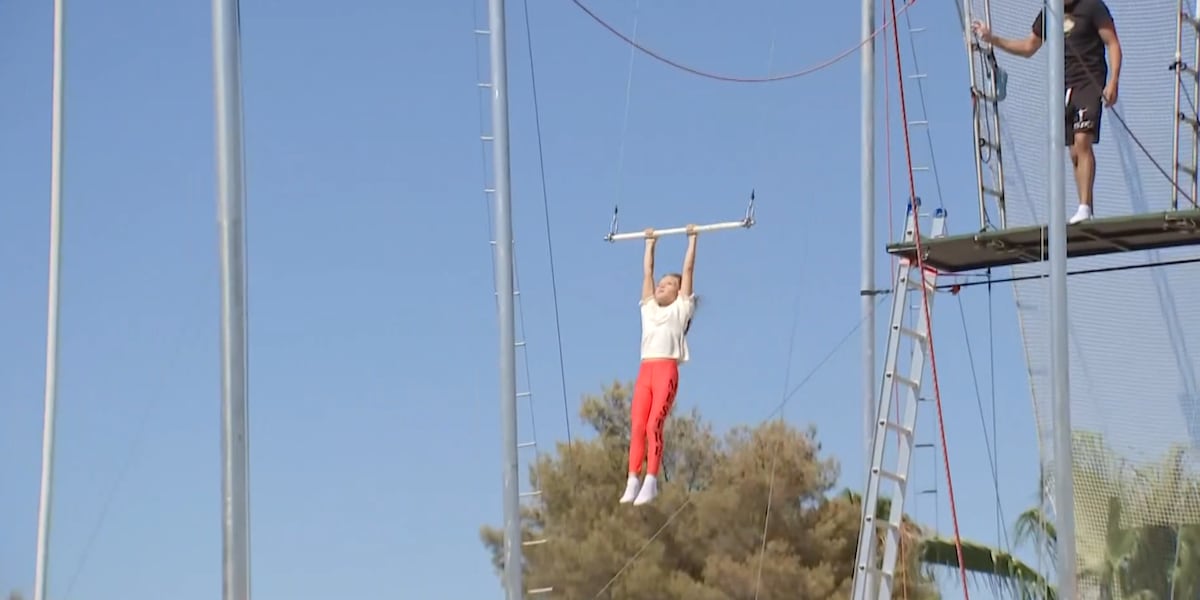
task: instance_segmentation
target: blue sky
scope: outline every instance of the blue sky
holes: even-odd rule
[[[496,332],[478,119],[472,3],[351,2],[335,13],[328,2],[267,0],[242,5],[248,193],[254,590],[257,598],[500,598],[502,593],[478,538],[478,527],[501,518]],[[51,588],[55,599],[213,598],[220,583],[218,313],[209,3],[72,3],[68,26],[66,202],[58,466]],[[781,399],[792,320],[798,320],[791,381],[809,372],[859,321],[858,56],[801,79],[765,85],[736,85],[697,78],[638,55],[634,60],[627,129],[623,127],[630,49],[567,2],[534,1],[530,4],[564,347],[567,396],[574,417],[578,397],[635,374],[639,244],[603,244],[615,201],[628,229],[740,219],[751,187],[758,191],[758,227],[701,239],[696,284],[706,301],[692,331],[679,408],[698,407],[720,427],[761,422]],[[41,429],[50,141],[50,2],[0,4],[0,279],[0,588],[31,589]],[[771,45],[775,72],[798,70],[836,55],[859,40],[858,3],[712,2],[642,2],[637,35],[645,44],[703,70],[754,76],[766,73]],[[565,436],[524,24],[520,2],[509,2],[514,223],[532,382],[539,442],[544,450]],[[1000,496],[1008,520],[1035,500],[1037,444],[1010,288],[999,285],[992,296],[995,334],[988,340],[988,293],[976,286],[960,297],[988,422],[993,418],[987,353],[994,342]],[[928,28],[916,41],[940,182],[953,231],[968,231],[977,223],[965,59],[952,3],[917,3],[911,24]],[[937,351],[960,525],[966,537],[997,540],[996,500],[957,299],[942,295],[935,317]],[[843,485],[859,488],[863,479],[858,340],[849,340],[786,407],[795,425],[815,424],[824,449],[843,463]],[[920,519],[950,531],[944,476],[928,452],[916,456],[917,486],[939,488],[938,510],[928,495],[909,505]],[[888,191],[880,151],[879,283],[887,285]],[[894,125],[894,226],[899,228],[905,189],[897,112]],[[634,29],[635,2],[594,2],[597,11],[625,31]],[[663,268],[682,258],[682,239],[660,243]],[[931,207],[939,202],[933,177],[918,173],[917,188]],[[914,129],[915,163],[929,164],[930,144]],[[921,419],[923,442],[936,439],[932,410]],[[918,90],[910,84],[910,119],[921,118]],[[614,502],[624,475],[614,472]]]

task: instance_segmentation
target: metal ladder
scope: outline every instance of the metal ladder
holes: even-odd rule
[[[523,303],[521,299],[519,272],[516,255],[516,244],[514,239],[512,251],[514,280],[513,284],[517,331],[515,346],[518,373],[524,373],[524,385],[518,376],[517,401],[527,406],[529,427],[529,434],[526,440],[518,443],[518,448],[524,455],[520,470],[526,473],[540,455],[536,432],[536,418],[524,321]],[[488,211],[489,231],[493,231],[495,189],[493,184],[494,176],[490,169],[494,138],[488,118],[492,92],[492,84],[486,80],[478,62],[481,46],[484,56],[488,54],[487,40],[491,33],[486,24],[480,25],[480,6],[475,2],[475,33],[476,42],[478,89],[481,93],[480,139],[482,144],[482,158],[485,182],[484,193]],[[531,485],[519,493],[523,510],[529,504],[541,501],[542,491]],[[527,548],[546,545],[548,540],[544,538],[522,539],[522,547]],[[529,596],[539,596],[554,592],[552,587],[526,589],[525,594]],[[493,270],[496,262],[496,239],[490,238]],[[498,292],[493,284],[493,296],[498,300]],[[486,23],[486,8],[482,12]],[[479,40],[485,40],[484,44],[478,44]]]
[[[1179,0],[1178,11],[1175,58],[1170,68],[1175,74],[1174,98],[1175,120],[1173,147],[1173,183],[1171,209],[1177,211],[1181,189],[1189,189],[1193,202],[1197,201],[1197,177],[1200,155],[1200,122],[1196,107],[1200,100],[1200,22],[1197,15],[1187,11],[1187,0]],[[1186,128],[1191,153],[1188,163],[1181,162],[1180,148]],[[1182,59],[1185,39],[1190,37],[1192,44],[1190,64]],[[1191,93],[1184,90],[1185,78],[1191,83]],[[1184,107],[1185,98],[1189,106]]]
[[[1001,228],[1007,228],[1006,198],[1004,182],[1001,124],[998,105],[1006,96],[1006,73],[999,67],[993,47],[980,43],[971,30],[971,23],[977,19],[974,8],[975,2],[980,2],[982,10],[981,21],[991,27],[990,0],[963,0],[965,21],[964,26],[964,36],[971,75],[971,90],[973,121],[973,134],[976,141],[975,163],[978,186],[978,202],[980,214],[980,231],[987,230],[991,224],[987,208],[988,197],[995,199]]]
[[[928,323],[924,307],[918,310],[915,325],[905,326],[910,291],[927,298],[931,309],[936,289],[936,272],[929,270],[921,274],[915,262],[902,259],[897,264],[892,295],[892,307],[883,375],[879,398],[875,433],[871,448],[871,460],[865,492],[855,564],[853,600],[873,598],[891,600],[898,554],[907,485],[909,481],[921,387],[928,353]],[[885,479],[894,483],[889,519],[882,522],[875,518],[881,484]],[[913,242],[920,201],[916,199],[908,206],[903,240]],[[944,237],[946,212],[941,208],[934,212],[931,230],[922,239]],[[912,342],[907,376],[898,373],[901,342],[905,337]],[[885,451],[889,445],[889,433],[893,433],[897,450],[893,470],[884,469]],[[892,421],[891,410],[899,387],[904,388],[900,422]],[[877,560],[877,529],[882,529],[885,541],[882,563]]]

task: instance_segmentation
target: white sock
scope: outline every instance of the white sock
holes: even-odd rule
[[[624,493],[618,502],[623,503],[628,503],[633,501],[638,494],[640,486],[640,481],[637,474],[630,474],[627,480],[627,484]]]
[[[1069,224],[1075,224],[1090,219],[1093,215],[1091,206],[1080,204],[1075,214],[1068,220]]]
[[[636,498],[633,502],[634,506],[639,506],[648,503],[656,497],[658,492],[657,487],[657,479],[655,475],[647,475],[643,484]]]

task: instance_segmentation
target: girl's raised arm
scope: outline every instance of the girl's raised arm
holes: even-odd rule
[[[652,228],[645,229],[645,237],[646,241],[643,265],[643,274],[641,300],[644,300],[653,296],[655,287],[654,280],[654,263],[656,239]]]
[[[687,225],[688,247],[685,255],[683,267],[681,272],[680,295],[686,298],[693,296],[693,278],[696,248],[698,236],[695,230],[695,225]]]

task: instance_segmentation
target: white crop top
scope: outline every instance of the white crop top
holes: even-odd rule
[[[684,331],[694,312],[694,303],[692,297],[679,296],[675,301],[668,305],[661,307],[652,296],[641,300],[640,307],[642,328],[641,347],[641,359],[667,358],[674,359],[681,363],[689,361],[689,353]]]

